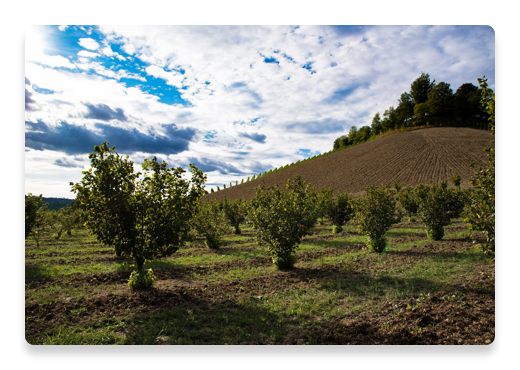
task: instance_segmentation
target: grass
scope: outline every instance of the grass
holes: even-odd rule
[[[409,299],[417,301],[417,305],[437,292],[452,291],[451,299],[459,299],[463,287],[485,292],[485,288],[474,279],[486,273],[486,281],[494,279],[488,267],[495,268],[481,252],[471,249],[468,230],[462,220],[456,220],[447,229],[442,241],[427,240],[422,224],[404,221],[387,232],[389,246],[386,255],[374,254],[363,248],[364,238],[351,221],[340,234],[333,234],[330,226],[315,226],[296,251],[299,258],[293,271],[278,271],[273,268],[266,251],[252,241],[252,229],[243,226],[241,235],[227,234],[222,249],[214,252],[200,246],[201,239],[189,243],[172,256],[146,264],[165,279],[157,279],[154,289],[141,292],[131,292],[123,279],[92,283],[96,277],[100,279],[123,273],[130,275],[132,262],[114,258],[111,249],[98,243],[85,229],[78,230],[58,241],[48,236],[42,237],[39,249],[31,239],[26,242],[26,338],[32,344],[237,344],[253,342],[282,343],[295,334],[301,344],[320,344],[319,340],[303,334],[339,320],[345,322],[364,313],[379,313],[384,302],[395,302],[396,306]]]

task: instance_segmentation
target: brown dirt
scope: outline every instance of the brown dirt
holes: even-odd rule
[[[494,265],[477,266],[480,273],[470,280],[460,284],[448,285],[430,297],[421,301],[413,298],[379,303],[372,309],[360,314],[354,313],[316,322],[312,327],[294,326],[281,343],[274,342],[269,336],[261,336],[253,342],[243,344],[303,344],[311,339],[318,344],[490,344],[494,339],[495,322],[494,287]],[[101,313],[108,312],[113,316],[125,315],[125,310],[130,309],[136,314],[142,317],[174,307],[209,309],[216,306],[233,306],[240,300],[250,297],[266,297],[270,294],[278,294],[290,289],[310,287],[340,279],[354,279],[374,275],[368,260],[358,261],[368,266],[366,270],[349,271],[341,264],[279,272],[273,275],[247,279],[242,281],[232,281],[207,284],[180,277],[164,281],[165,275],[158,276],[159,281],[156,287],[136,292],[125,290],[101,295],[91,298],[81,298],[76,301],[58,301],[44,307],[39,304],[26,305],[25,312],[27,319],[26,334],[30,336],[69,322],[89,324]],[[71,318],[70,311],[81,307],[85,309],[81,317]]]
[[[136,292],[130,291],[127,286],[129,271],[92,274],[80,274],[38,279],[26,279],[25,291],[53,286],[72,287],[83,287],[85,292],[93,293],[77,299],[66,296],[71,293],[56,290],[48,294],[53,302],[45,304],[25,302],[26,338],[36,343],[39,336],[51,329],[73,326],[86,327],[93,325],[102,317],[127,317],[130,311],[138,320],[169,309],[202,312],[218,309],[237,309],[244,300],[269,299],[293,289],[337,289],[336,284],[346,282],[363,287],[369,280],[385,284],[385,277],[407,269],[432,257],[450,260],[457,257],[457,252],[474,248],[470,236],[447,239],[418,246],[413,241],[426,239],[423,231],[392,237],[394,243],[412,242],[410,248],[403,250],[389,250],[384,256],[366,255],[362,258],[346,258],[344,262],[332,264],[320,264],[320,258],[340,255],[365,249],[364,243],[336,243],[318,250],[298,252],[299,262],[307,262],[290,271],[272,271],[261,276],[225,281],[205,280],[205,276],[237,269],[254,268],[272,268],[272,262],[268,256],[214,263],[201,266],[173,266],[154,269],[157,280],[153,288]],[[493,342],[495,333],[495,273],[493,264],[476,264],[471,277],[433,286],[428,279],[416,281],[417,291],[431,292],[431,296],[421,301],[417,292],[407,298],[386,301],[384,297],[369,299],[370,306],[361,312],[350,310],[325,318],[318,315],[304,318],[287,317],[284,322],[285,334],[277,339],[267,335],[259,335],[240,344],[488,344]],[[245,240],[229,241],[218,251],[211,251],[198,240],[189,246],[197,251],[177,251],[177,255],[214,253],[223,254],[235,251],[246,251],[258,248],[247,235]],[[335,239],[338,235],[325,235],[322,227],[305,239],[317,242]],[[99,261],[114,262],[115,256],[107,256],[105,251],[97,251]],[[447,227],[446,233],[467,230],[464,224]],[[402,227],[418,226],[417,222],[395,225],[391,228],[397,231]],[[125,328],[121,335],[128,336],[139,326]],[[176,344],[175,339],[167,338],[162,344]],[[338,308],[343,305],[354,306],[350,303],[338,302]],[[37,257],[25,263],[37,264]],[[109,291],[103,290],[103,286],[110,286]],[[88,261],[97,260],[89,256]]]
[[[487,162],[487,154],[482,150],[490,144],[491,137],[488,131],[469,128],[437,127],[406,132],[388,136],[328,155],[249,182],[206,195],[204,199],[215,200],[244,198],[249,199],[255,196],[255,188],[259,186],[273,186],[277,184],[284,189],[287,180],[298,174],[307,182],[317,190],[324,188],[331,188],[335,191],[347,192],[352,195],[362,195],[368,185],[377,186],[383,184],[392,185],[395,180],[405,186],[413,186],[419,183],[427,183],[431,180],[435,183],[449,179],[453,174],[461,175],[463,188],[470,187],[469,180],[473,174],[468,164],[475,162],[483,167]]]

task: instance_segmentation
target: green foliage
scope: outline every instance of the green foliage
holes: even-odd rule
[[[337,233],[341,231],[341,227],[351,219],[354,212],[352,207],[351,198],[347,193],[337,193],[334,199],[333,189],[321,189],[321,197],[319,197],[319,207],[324,216],[331,221],[335,227],[332,232]]]
[[[398,222],[394,216],[396,209],[396,202],[390,189],[384,186],[376,187],[368,186],[364,197],[357,200],[354,207],[359,229],[361,233],[367,236],[367,244],[371,251],[382,253],[386,244],[386,240],[384,236],[392,224]]]
[[[415,191],[411,188],[406,188],[400,191],[397,195],[397,199],[399,203],[406,211],[408,215],[410,222],[418,212],[419,204],[420,199]]]
[[[411,88],[410,95],[413,100],[414,104],[421,104],[427,102],[428,98],[428,93],[434,88],[435,84],[435,80],[431,83],[429,74],[422,72],[420,77],[419,77],[411,84]]]
[[[290,179],[287,184],[287,191],[280,190],[278,186],[265,188],[261,187],[256,188],[256,195],[250,202],[248,213],[248,223],[252,226],[257,243],[265,247],[270,253],[276,268],[291,269],[295,261],[291,256],[297,248],[303,237],[308,234],[315,221],[316,195],[315,191],[310,189],[310,185],[306,184],[298,174],[294,179]]]
[[[450,181],[452,182],[455,187],[460,188],[461,184],[461,176],[459,174],[455,174],[450,177]]]
[[[456,118],[463,123],[470,123],[476,120],[478,116],[482,116],[482,111],[480,105],[480,92],[478,88],[471,83],[463,83],[457,90],[454,95],[454,105]]]
[[[374,116],[372,121],[371,128],[372,131],[374,135],[377,135],[381,133],[382,131],[382,123],[381,119],[380,114],[378,111]]]
[[[25,240],[33,232],[35,228],[40,228],[43,220],[43,214],[46,204],[42,199],[42,195],[38,196],[33,196],[30,192],[25,199]]]
[[[246,209],[245,207],[246,203],[242,199],[238,199],[234,201],[229,201],[228,199],[224,199],[223,204],[223,209],[225,216],[233,228],[233,234],[241,234],[240,223],[245,222],[246,216]]]
[[[214,193],[214,189],[212,187],[211,189],[211,193]]]
[[[480,167],[475,170],[470,182],[474,189],[471,195],[467,209],[464,215],[465,221],[468,225],[471,231],[482,231],[487,241],[479,246],[487,254],[494,255],[495,251],[495,161],[494,148],[485,148],[488,153],[488,161],[487,168]],[[479,83],[482,89],[482,96],[481,101],[483,109],[489,116],[490,125],[492,130],[491,136],[495,135],[495,96],[494,91],[488,88],[487,80],[484,76],[481,80],[479,77]],[[475,164],[470,166],[474,168]],[[490,143],[494,143],[493,139]]]
[[[433,88],[428,94],[428,102],[429,112],[433,117],[444,118],[442,119],[452,118],[453,114],[454,95],[449,83],[441,82]]]
[[[394,107],[390,106],[384,113],[383,115],[383,119],[381,123],[382,124],[382,128],[385,132],[396,127],[398,123],[398,119],[396,111]]]
[[[90,154],[91,168],[83,172],[84,176],[80,183],[72,184],[78,200],[85,211],[87,219],[86,224],[101,242],[114,247],[117,254],[133,258],[139,272],[146,261],[169,256],[187,241],[190,228],[190,222],[195,213],[200,199],[204,192],[204,184],[207,178],[195,166],[190,165],[192,172],[191,180],[182,178],[185,171],[181,168],[169,168],[166,162],[159,163],[156,157],[144,160],[142,173],[134,173],[133,162],[121,156],[105,142],[102,146],[95,146],[94,152]]]
[[[289,270],[293,268],[297,260],[297,256],[295,254],[291,254],[286,256],[280,257],[276,256],[272,257],[273,263],[276,269],[281,270]]]
[[[434,240],[439,240],[443,238],[444,234],[444,227],[449,225],[452,219],[460,217],[464,207],[464,200],[462,196],[462,192],[456,191],[447,187],[447,182],[442,182],[438,184],[430,186],[417,187],[417,195],[420,200],[418,210],[425,225],[428,237]]]
[[[194,228],[198,234],[206,239],[206,244],[210,249],[215,250],[219,249],[222,243],[222,236],[229,231],[229,222],[227,219],[218,202],[212,201],[213,202],[208,202],[201,205],[197,214],[193,221]]]
[[[155,276],[151,268],[150,269],[142,270],[141,271],[137,270],[132,272],[129,279],[128,284],[132,290],[136,290],[148,288],[152,286],[155,280]]]
[[[60,239],[64,231],[69,235],[73,234],[72,233],[72,229],[76,228],[81,226],[82,222],[81,215],[81,210],[72,206],[68,206],[57,211],[52,213],[52,223],[49,224],[54,232],[54,236],[56,239]]]
[[[414,107],[414,114],[418,122],[423,122],[426,120],[426,116],[430,114],[430,109],[428,103],[424,103],[416,104]]]
[[[335,140],[333,144],[333,150],[339,150],[349,145],[349,140],[347,136],[345,135],[343,135]]]

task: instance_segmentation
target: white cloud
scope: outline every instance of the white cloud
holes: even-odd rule
[[[85,50],[81,50],[76,54],[82,57],[89,58],[95,58],[99,56],[100,56],[100,54],[92,52],[87,51]]]
[[[64,31],[70,26],[66,25],[61,25],[57,28],[61,31]]]
[[[84,48],[91,50],[97,50],[99,47],[99,43],[94,40],[90,38],[80,38],[79,41],[79,45],[83,47]]]
[[[129,71],[112,69],[86,58],[96,54],[85,50],[79,53],[78,69],[86,73],[53,70],[31,63],[26,63],[26,76],[32,83],[61,93],[36,97],[42,111],[26,112],[26,119],[44,119],[51,124],[63,120],[73,124],[83,125],[84,103],[103,104],[113,108],[121,108],[129,119],[125,127],[161,134],[161,124],[175,123],[180,127],[193,127],[199,131],[188,151],[169,156],[169,163],[184,163],[190,158],[215,159],[246,172],[245,177],[258,173],[261,166],[277,167],[303,158],[297,153],[303,148],[322,153],[331,150],[334,139],[347,132],[351,126],[369,125],[375,113],[397,105],[397,99],[423,71],[429,73],[433,80],[450,82],[454,91],[464,82],[476,83],[476,79],[486,73],[494,87],[494,36],[481,27],[467,32],[455,27],[373,27],[356,34],[342,34],[333,28],[303,26],[297,29],[288,26],[270,27],[102,27],[98,28],[106,35],[102,48],[93,38],[81,39],[79,45],[124,62],[125,58],[111,49],[110,42],[122,43],[121,50],[146,63],[144,72],[175,88],[190,105],[186,106],[161,104],[157,96],[143,92],[138,86],[128,87],[117,81],[123,78],[133,78],[146,84],[145,78]],[[210,172],[208,182],[229,183],[242,177]],[[252,140],[239,135],[246,132],[252,137],[266,136],[265,142]],[[215,131],[213,143],[204,142],[204,134]],[[266,58],[274,58],[277,62],[265,63]],[[66,58],[61,63],[74,67]]]

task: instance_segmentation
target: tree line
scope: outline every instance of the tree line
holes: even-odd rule
[[[429,74],[423,72],[412,84],[409,92],[403,92],[398,100],[397,107],[391,106],[384,112],[382,118],[379,112],[374,115],[371,125],[359,128],[352,126],[347,135],[340,136],[333,142],[333,150],[338,150],[365,142],[386,132],[399,129],[403,130],[408,127],[437,124],[447,126],[469,126],[490,129],[489,120],[489,114],[482,110],[480,101],[483,89],[469,83],[464,83],[454,93],[449,83],[443,82],[436,84],[435,80],[431,81]]]

